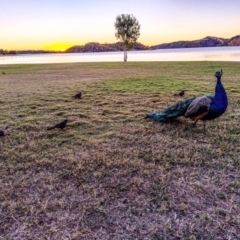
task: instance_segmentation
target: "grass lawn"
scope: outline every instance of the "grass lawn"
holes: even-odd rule
[[[240,239],[240,73],[240,63],[232,62],[154,62],[122,63],[87,63],[31,65],[0,65],[0,128],[9,125],[6,136],[0,138],[0,239],[59,239],[83,240],[98,239],[142,239],[147,240],[168,239],[215,239]],[[223,68],[222,80],[229,98],[229,106],[227,112],[217,119],[206,122],[207,136],[203,135],[203,124],[199,121],[196,128],[192,128],[192,123],[189,119],[181,118],[171,123],[163,124],[144,119],[145,114],[154,111],[159,111],[182,99],[173,95],[183,89],[187,90],[184,98],[213,94],[216,81],[214,73]],[[46,128],[66,119],[70,119],[67,127],[62,130],[56,129],[46,132]],[[79,101],[72,98],[79,91],[83,91],[83,97]]]

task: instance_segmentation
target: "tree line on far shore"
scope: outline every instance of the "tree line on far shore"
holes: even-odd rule
[[[0,54],[3,55],[14,54],[18,53],[14,50],[9,50],[11,51],[0,49]]]

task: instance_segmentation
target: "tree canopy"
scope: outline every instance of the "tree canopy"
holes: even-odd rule
[[[133,47],[137,40],[140,35],[140,25],[138,21],[133,15],[129,14],[121,14],[116,17],[116,21],[114,25],[116,30],[115,35],[118,40],[119,38],[122,42],[124,46],[124,61],[128,60],[127,59],[127,49],[131,49]]]

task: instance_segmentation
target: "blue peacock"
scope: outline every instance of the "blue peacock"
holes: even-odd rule
[[[156,112],[150,113],[146,115],[146,118],[150,118],[158,122],[166,122],[174,119],[178,117],[183,116],[190,119],[194,121],[193,127],[195,126],[198,120],[203,120],[204,126],[204,133],[206,133],[206,120],[211,120],[216,118],[222,115],[226,111],[228,104],[228,98],[225,90],[221,82],[221,78],[223,73],[222,69],[221,71],[216,71],[215,76],[217,79],[215,90],[215,95],[206,96],[202,96],[195,98],[190,98],[183,101],[179,102],[174,105],[169,107],[160,113]]]

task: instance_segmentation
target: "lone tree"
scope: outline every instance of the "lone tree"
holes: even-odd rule
[[[116,21],[114,25],[116,30],[115,34],[116,38],[121,40],[124,48],[124,60],[126,63],[127,59],[127,50],[132,49],[137,40],[140,35],[140,25],[138,21],[133,15],[127,14],[121,14],[116,17]]]

